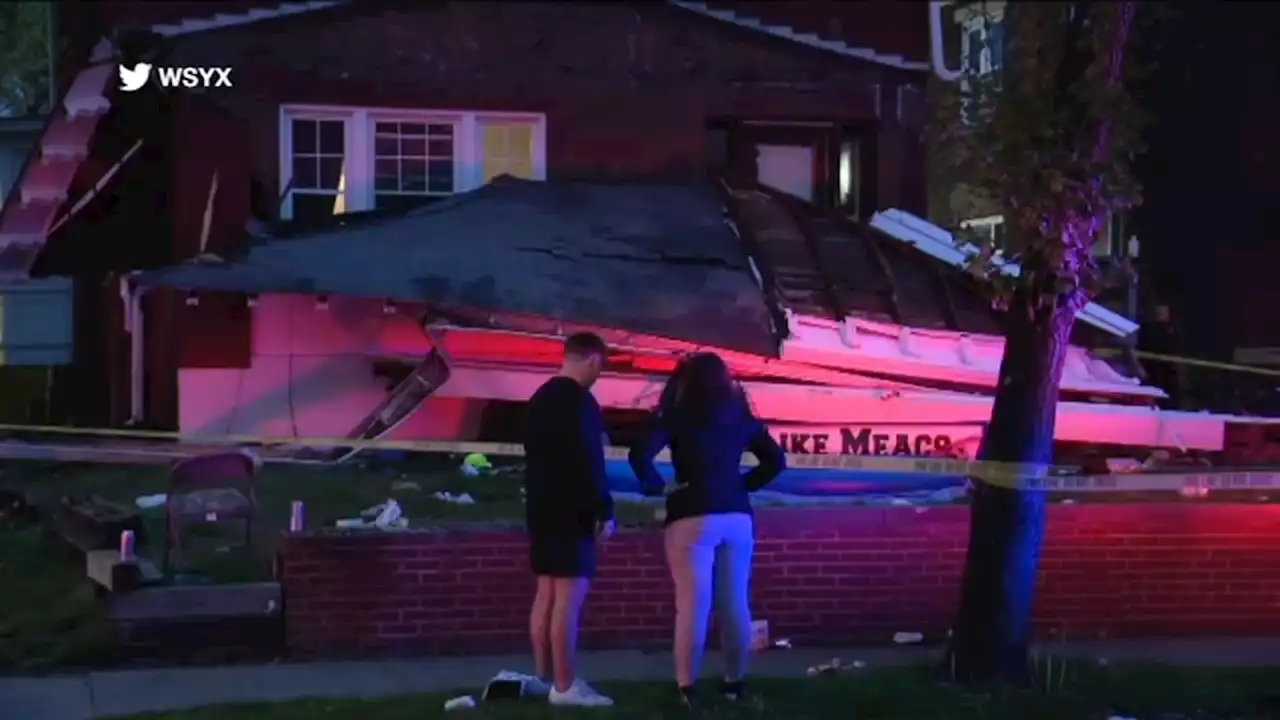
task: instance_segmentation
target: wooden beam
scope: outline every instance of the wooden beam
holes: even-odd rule
[[[909,324],[902,311],[902,305],[898,295],[898,285],[891,265],[888,259],[873,232],[864,234],[868,245],[871,249],[872,254],[888,285],[889,312],[895,323],[904,326]]]
[[[944,318],[949,328],[957,331],[961,331],[959,316],[948,278],[948,274],[952,269],[940,263],[932,263],[940,293]]]

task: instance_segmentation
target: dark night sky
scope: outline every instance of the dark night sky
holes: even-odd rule
[[[1138,165],[1146,187],[1146,203],[1135,217],[1135,229],[1143,242],[1145,289],[1169,304],[1182,320],[1189,353],[1222,355],[1233,343],[1223,316],[1240,310],[1214,277],[1231,268],[1231,255],[1247,247],[1270,246],[1280,252],[1280,229],[1274,204],[1280,187],[1276,176],[1280,96],[1280,3],[1207,2],[1186,4],[1168,29],[1150,103],[1158,122],[1149,132],[1150,148]],[[1275,305],[1280,305],[1280,283],[1276,284]]]

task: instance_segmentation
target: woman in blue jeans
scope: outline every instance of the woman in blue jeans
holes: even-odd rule
[[[721,694],[741,698],[752,633],[748,595],[754,540],[750,493],[763,487],[785,469],[785,455],[761,422],[753,417],[743,391],[732,379],[724,361],[715,353],[698,353],[684,360],[669,380],[650,425],[630,453],[629,461],[647,495],[662,496],[665,485],[652,460],[665,448],[670,447],[676,484],[666,492],[665,552],[675,589],[676,617],[673,649],[676,681],[685,703],[696,701],[694,686],[700,667],[713,600],[721,625],[725,663]],[[743,452],[753,452],[760,464],[744,473],[740,468]]]

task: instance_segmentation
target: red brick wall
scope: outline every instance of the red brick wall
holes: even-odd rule
[[[1054,505],[1049,511],[1036,618],[1041,631],[1079,638],[1105,636],[1280,635],[1280,505]],[[282,547],[281,568],[289,649],[300,654],[376,651],[454,652],[515,649],[523,646],[530,587],[522,536],[508,529],[287,537]],[[804,644],[887,642],[896,631],[915,631],[940,640],[951,622],[966,539],[967,507],[887,508],[820,508],[759,512],[757,524],[758,547],[753,585],[753,613],[770,622],[772,634]],[[584,620],[584,643],[591,646],[652,646],[667,643],[672,619],[670,588],[656,531],[623,531],[605,548]]]

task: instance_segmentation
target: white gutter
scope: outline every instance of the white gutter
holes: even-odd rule
[[[128,277],[121,277],[119,281],[119,292],[122,303],[124,329],[129,334],[130,344],[130,375],[129,394],[130,423],[141,423],[145,416],[145,353],[144,314],[142,308],[142,298],[147,289],[135,286]]]
[[[899,241],[913,246],[925,253],[956,268],[963,268],[970,257],[978,252],[978,248],[970,243],[957,243],[953,235],[944,229],[912,214],[898,209],[889,209],[875,214],[869,223],[871,227]],[[1127,337],[1139,329],[1139,325],[1127,318],[1095,303],[1090,303],[1079,313],[1079,319],[1119,338]],[[1016,278],[1020,273],[1020,266],[1014,262],[997,259],[993,264],[1001,274]]]

